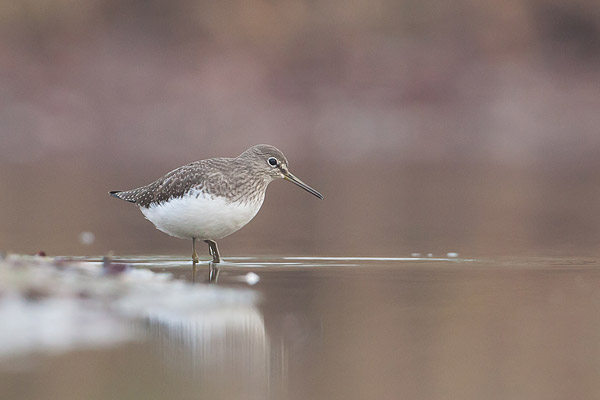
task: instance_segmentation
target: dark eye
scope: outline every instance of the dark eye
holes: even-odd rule
[[[278,162],[276,158],[272,157],[271,156],[268,160],[268,163],[272,166],[277,166],[278,164]]]

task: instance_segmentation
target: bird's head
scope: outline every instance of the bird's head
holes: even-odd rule
[[[303,182],[289,171],[287,158],[280,150],[273,146],[262,144],[251,147],[239,156],[241,158],[247,158],[252,160],[252,167],[272,180],[282,178],[291,182],[299,186],[310,193],[323,200],[323,197],[320,193]]]

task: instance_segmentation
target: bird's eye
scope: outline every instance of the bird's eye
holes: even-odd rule
[[[278,162],[276,158],[272,157],[271,157],[268,159],[268,163],[272,166],[274,167],[278,165]]]

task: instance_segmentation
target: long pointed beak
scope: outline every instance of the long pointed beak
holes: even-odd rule
[[[312,194],[320,199],[324,198],[322,194],[321,194],[317,191],[306,184],[298,178],[288,171],[283,171],[284,177],[284,179],[293,183],[297,185],[308,192]]]

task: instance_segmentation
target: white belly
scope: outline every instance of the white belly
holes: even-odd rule
[[[139,207],[145,217],[154,224],[157,229],[172,236],[187,239],[191,238],[216,240],[225,237],[238,230],[249,222],[258,213],[263,201],[263,197],[255,202],[228,202],[225,198],[208,196],[201,193],[194,193],[181,198],[173,199],[168,202],[158,205],[154,204],[147,208]]]

